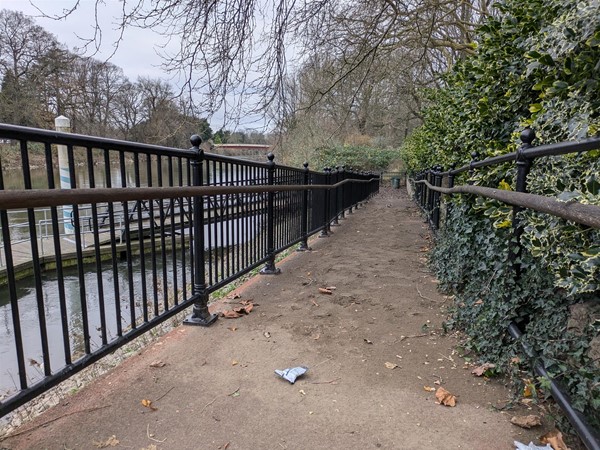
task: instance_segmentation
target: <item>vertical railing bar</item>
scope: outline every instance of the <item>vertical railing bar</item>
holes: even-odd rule
[[[175,210],[174,212],[175,204],[175,200],[172,198],[169,199],[170,216],[171,228],[171,247],[172,269],[171,277],[173,286],[172,290],[174,298],[173,303],[174,307],[178,303],[176,299],[178,287],[177,251],[176,247],[177,243],[176,235]],[[172,156],[168,156],[167,163],[168,163],[169,183],[170,188],[174,186],[173,161]]]
[[[159,230],[160,234],[160,250],[162,274],[162,286],[163,306],[165,312],[169,310],[168,298],[167,275],[167,257],[165,231],[165,225],[166,219],[164,209],[164,203],[161,201],[159,209],[159,216],[160,226]],[[158,154],[157,157],[157,180],[159,188],[164,186],[163,177],[163,172],[162,155]]]
[[[130,327],[133,329],[137,328],[136,322],[135,305],[134,285],[133,280],[132,251],[131,242],[130,215],[127,201],[122,201],[124,226],[126,250],[126,255],[127,273],[129,296],[130,320]],[[127,177],[125,163],[125,156],[124,151],[120,150],[119,153],[119,161],[122,187],[127,187]]]
[[[102,262],[100,252],[99,227],[97,204],[93,203],[91,207],[93,227],[94,252],[96,267],[97,268],[96,273],[97,282],[101,332],[101,340],[103,346],[108,344],[107,333],[106,310],[105,304],[103,284],[103,279],[101,267]],[[86,150],[87,156],[89,184],[90,189],[95,188],[95,180],[92,148],[87,146]]]
[[[207,207],[206,213],[207,219],[208,256],[209,260],[208,268],[209,276],[209,287],[216,283],[216,269],[215,248],[213,248],[213,234],[216,242],[215,226],[217,217],[213,218],[212,210],[215,203],[216,197],[212,196],[207,196],[205,199]],[[216,170],[216,162],[214,160],[207,162],[207,169],[212,168],[212,172],[208,173],[207,179],[205,180],[205,184],[215,184],[217,171]],[[212,182],[210,175],[212,173]]]
[[[122,337],[122,315],[120,295],[118,262],[116,247],[116,241],[114,209],[113,202],[108,202],[107,207],[109,222],[109,231],[111,246],[111,254],[113,277],[114,300],[116,320],[117,332],[118,337]],[[111,189],[112,185],[110,159],[110,153],[108,149],[104,149],[103,153],[104,157],[104,165],[106,180],[106,187]]]
[[[180,253],[181,263],[181,274],[182,284],[181,288],[182,292],[182,301],[187,300],[186,287],[187,281],[186,274],[187,270],[186,266],[185,249],[186,248],[185,241],[185,229],[184,202],[184,198],[182,197],[178,199],[180,203],[179,213],[180,227],[180,243],[181,249]],[[178,157],[178,184],[181,188],[183,185],[183,166],[182,168],[183,161],[181,157]],[[179,297],[176,291],[176,304],[178,304],[178,299]]]
[[[64,283],[64,276],[60,235],[57,207],[50,207],[54,250],[56,264],[56,273],[58,290],[62,337],[63,343],[63,348],[65,359],[65,364],[71,364],[71,349],[69,335],[68,313],[66,303],[66,295]],[[56,189],[54,177],[52,155],[52,148],[50,142],[43,143],[45,148],[46,169],[49,189]]]
[[[136,203],[138,236],[140,272],[141,294],[141,299],[142,315],[144,323],[148,322],[148,314],[146,269],[145,252],[144,226],[143,219],[143,209],[144,201],[138,200]],[[141,187],[140,166],[139,155],[136,151],[133,156],[134,168],[134,182],[136,187]],[[153,200],[149,199],[147,203],[151,204]]]
[[[89,327],[89,322],[85,281],[81,236],[81,227],[79,209],[79,205],[74,205],[72,210],[74,221],[74,232],[77,262],[77,271],[79,283],[79,288],[81,311],[85,353],[90,355],[91,351],[91,347]],[[67,150],[71,189],[77,188],[76,182],[74,156],[74,150],[72,145],[67,145]]]
[[[157,268],[156,241],[156,228],[154,206],[154,201],[150,200],[149,203],[149,215],[150,237],[150,250],[152,284],[152,291],[153,313],[155,317],[159,315],[158,279]],[[148,187],[153,187],[153,182],[152,159],[153,155],[147,153],[146,158],[146,165],[147,181]]]
[[[226,278],[229,278],[231,275],[231,262],[232,264],[231,243],[230,239],[231,233],[231,217],[230,210],[231,196],[226,194],[225,199],[225,220],[226,218],[225,227],[225,236],[224,236],[226,259]],[[229,163],[226,163],[225,166],[226,170],[225,175],[225,186],[229,186],[231,184],[230,179],[230,170],[233,166]]]

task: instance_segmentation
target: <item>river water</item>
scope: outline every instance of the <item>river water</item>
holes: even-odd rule
[[[84,277],[90,339],[93,351],[102,345],[100,312],[102,299],[98,295],[98,272],[103,286],[107,336],[109,341],[117,335],[117,322],[124,330],[131,323],[129,271],[126,261],[117,261],[117,271],[113,270],[112,261],[106,261],[99,267],[86,265]],[[18,304],[27,377],[30,384],[43,378],[42,352],[35,285],[32,278],[17,281]],[[12,313],[10,305],[8,287],[0,286],[0,400],[19,391],[19,384]],[[43,274],[42,287],[45,318],[50,349],[50,362],[53,371],[61,369],[65,361],[62,333],[62,325],[59,298],[59,284],[54,270]],[[180,261],[173,261],[169,251],[166,259],[157,258],[156,265],[157,281],[153,279],[149,261],[146,255],[146,273],[142,274],[139,256],[132,258],[131,277],[134,281],[133,288],[136,298],[140,297],[143,276],[149,291],[148,300],[154,301],[154,291],[161,305],[163,301],[162,292],[166,283],[168,293],[173,291],[173,273],[177,274],[179,291],[182,286],[182,270]],[[64,268],[64,284],[71,353],[74,360],[84,354],[81,285],[76,268]],[[10,213],[11,240],[28,238],[27,211]],[[21,174],[4,173],[5,189],[23,189],[23,179]],[[45,170],[32,170],[33,188],[48,188]],[[112,186],[122,186],[120,169],[116,167],[110,172]],[[75,185],[82,188],[89,187],[86,171],[79,171]],[[257,220],[243,240],[253,239],[264,226]],[[95,174],[95,187],[106,187],[106,178],[102,169]],[[49,210],[36,210],[36,221],[42,221],[50,217]],[[126,185],[135,185],[132,167],[128,167]],[[142,317],[142,300],[137,300],[134,307],[136,317]],[[119,287],[119,298],[115,300],[113,288],[116,276]],[[222,240],[217,231],[211,238],[216,247]],[[122,318],[117,317],[115,302],[120,303]],[[148,186],[148,180],[142,176],[139,183],[143,186]],[[239,225],[231,220],[229,225],[232,230]],[[169,180],[166,168],[162,180]],[[191,281],[190,273],[185,273],[187,282]],[[155,187],[158,183],[155,178],[152,183]],[[189,251],[186,257],[189,266]],[[63,213],[59,207],[59,218]]]

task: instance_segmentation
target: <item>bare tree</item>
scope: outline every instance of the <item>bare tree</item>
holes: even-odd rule
[[[488,13],[490,0],[351,0],[344,2],[333,0],[308,0],[301,2],[290,0],[165,0],[158,2],[148,0],[122,1],[122,10],[117,20],[123,32],[127,27],[151,28],[164,37],[164,43],[178,41],[178,50],[172,53],[161,47],[165,70],[183,74],[183,88],[192,98],[199,99],[198,106],[210,112],[223,108],[230,117],[236,112],[276,109],[280,115],[289,102],[286,81],[289,54],[299,65],[315,53],[327,52],[337,62],[335,76],[329,78],[329,85],[314,98],[318,102],[342,81],[360,69],[367,75],[371,66],[394,52],[410,50],[414,63],[425,61],[429,74],[446,70],[456,59],[472,52],[473,29]],[[73,0],[73,7],[54,18],[63,18],[81,6],[80,0]],[[99,45],[102,34],[99,24],[89,43]],[[96,0],[97,11],[104,6],[102,1]]]

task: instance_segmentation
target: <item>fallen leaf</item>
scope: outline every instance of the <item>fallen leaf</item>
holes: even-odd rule
[[[483,376],[487,371],[496,367],[496,365],[491,363],[485,363],[473,369],[471,373],[477,376]]]
[[[142,399],[141,402],[142,405],[147,408],[152,409],[150,410],[155,411],[159,408],[157,408],[152,405],[152,401],[147,399]]]
[[[235,327],[228,327],[229,330],[233,332],[237,330],[239,328]]]
[[[516,356],[512,358],[511,358],[510,362],[512,363],[510,364],[519,364],[521,361],[520,357]]]
[[[227,298],[228,299],[236,299],[241,298],[241,295],[239,293],[235,293],[235,292],[233,293],[228,295]]]
[[[423,386],[424,390],[428,392],[432,392],[436,391],[436,388],[435,388],[428,386]]]
[[[556,429],[554,429],[542,436],[540,438],[541,443],[551,445],[554,450],[569,450],[562,437],[562,433]]]
[[[161,360],[156,360],[150,364],[150,367],[156,368],[160,368],[166,366],[166,363]]]
[[[318,288],[319,292],[323,294],[330,295],[334,294],[333,293],[330,289],[326,288]]]
[[[230,310],[226,310],[221,313],[221,317],[228,318],[238,318],[245,314],[249,314],[253,309],[255,305],[251,300],[244,300],[239,303],[244,306],[237,307]]]
[[[440,404],[443,405],[453,407],[456,405],[456,397],[444,388],[443,387],[439,387],[436,391],[435,395]]]
[[[473,303],[476,305],[480,305],[484,303],[483,300],[479,299],[475,302]]]
[[[373,345],[372,344],[374,343],[368,339],[364,338],[364,342],[367,344]]]
[[[525,416],[513,416],[510,420],[512,424],[519,426],[519,427],[529,429],[536,426],[540,426],[542,424],[540,416],[535,415],[529,415]]]
[[[238,365],[240,363],[236,360],[233,360],[232,362],[232,366]]]
[[[313,338],[314,340],[318,340],[320,338],[320,334],[318,334],[314,337]]]
[[[239,397],[240,395],[240,388],[237,388],[235,391],[229,394],[228,395],[228,396],[235,397]]]
[[[398,367],[398,365],[390,362],[385,362],[385,367],[389,369],[394,369]]]
[[[98,448],[102,448],[113,447],[118,446],[120,442],[116,437],[115,435],[110,436],[107,440],[103,442],[93,441],[94,445]]]
[[[531,380],[524,380],[526,384],[525,385],[523,391],[523,397],[528,398],[532,397],[535,389],[531,383]]]

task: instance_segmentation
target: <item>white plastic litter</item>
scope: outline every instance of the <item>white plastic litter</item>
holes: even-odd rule
[[[307,372],[308,368],[304,366],[297,367],[289,368],[281,370],[275,370],[275,373],[279,376],[290,382],[292,384],[294,384],[297,378],[303,375]]]
[[[514,441],[514,445],[516,446],[516,450],[553,450],[553,448],[548,444],[542,447],[534,444],[530,441],[529,445],[526,445],[517,441]]]

